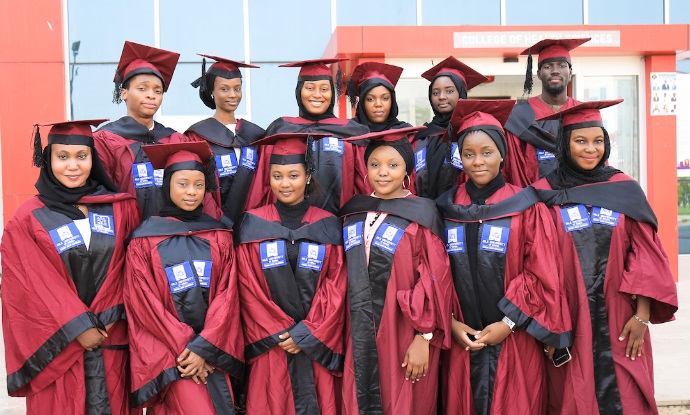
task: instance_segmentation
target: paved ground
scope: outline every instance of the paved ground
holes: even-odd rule
[[[681,257],[679,262],[680,278],[678,285],[679,301],[680,307],[676,315],[676,321],[651,327],[654,357],[656,398],[659,406],[660,413],[665,415],[690,414],[690,344],[690,284],[690,258]],[[0,332],[0,380],[0,415],[19,415],[25,413],[24,398],[11,398],[7,395],[5,366],[4,361],[4,343]]]

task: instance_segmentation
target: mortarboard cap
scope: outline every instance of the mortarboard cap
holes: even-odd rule
[[[163,83],[164,93],[168,89],[180,55],[176,53],[139,44],[133,42],[125,41],[123,49],[114,79],[115,87],[113,101],[118,103],[122,100],[119,95],[121,86],[134,76],[140,74],[153,74],[160,78]]]
[[[300,61],[279,65],[279,67],[301,67],[298,77],[298,81],[311,80],[333,79],[331,69],[326,65],[350,60],[343,58],[327,58],[322,59],[317,59]]]
[[[422,126],[415,126],[411,127],[407,127],[398,129],[390,129],[378,132],[373,132],[362,135],[340,139],[340,141],[348,142],[349,141],[370,140],[384,142],[395,142],[402,139],[406,139],[410,134],[414,134],[419,131],[426,129],[428,127]]]
[[[259,68],[259,66],[244,63],[216,56],[203,54],[199,54],[197,55],[217,61],[211,65],[208,71],[205,71],[202,67],[202,76],[207,73],[227,79],[241,78],[242,76],[239,68]],[[205,58],[203,66],[205,67]]]
[[[514,100],[481,100],[470,99],[466,100],[459,100],[451,117],[449,124],[452,128],[454,135],[458,136],[468,129],[475,127],[493,126],[503,130],[503,127],[508,119],[516,101]]]
[[[347,86],[347,94],[353,107],[357,97],[363,89],[370,88],[370,85],[381,84],[393,91],[403,71],[402,67],[376,62],[365,62],[358,65],[354,70],[352,75],[348,81]]]
[[[537,121],[561,119],[561,128],[583,128],[596,126],[603,127],[603,122],[600,111],[602,109],[616,105],[624,101],[622,98],[615,100],[609,100],[582,102],[582,103],[539,119]]]
[[[283,165],[303,163],[307,165],[307,171],[310,175],[314,170],[312,151],[313,151],[311,143],[315,140],[331,136],[331,134],[319,133],[299,132],[301,133],[280,133],[265,137],[251,144],[254,146],[261,146],[272,145],[271,155],[269,160],[269,164],[276,164]]]
[[[39,127],[51,126],[48,136],[48,144],[83,145],[94,147],[93,135],[91,126],[96,127],[109,119],[92,119],[90,120],[81,120],[41,123],[34,125],[34,143],[33,162],[36,167],[44,167],[45,165],[42,156],[42,146]]]
[[[193,170],[206,171],[206,166],[211,159],[213,154],[211,149],[207,142],[203,141],[191,142],[147,145],[141,147],[149,159],[154,169],[166,169],[166,172],[181,170]]]
[[[347,141],[370,140],[366,148],[364,154],[364,160],[366,164],[369,158],[375,149],[382,146],[389,146],[395,149],[404,160],[407,174],[410,175],[414,167],[414,152],[411,146],[409,136],[413,135],[419,131],[426,129],[426,126],[415,126],[398,129],[391,129],[378,132],[373,132],[358,136],[341,139],[341,141]]]
[[[478,85],[488,81],[488,78],[458,60],[452,56],[450,56],[422,74],[422,77],[432,82],[437,76],[450,75],[450,74],[455,75],[461,78],[465,84],[465,87],[468,91]]]

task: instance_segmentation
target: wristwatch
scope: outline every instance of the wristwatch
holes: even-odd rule
[[[502,320],[502,322],[503,322],[508,325],[511,331],[514,331],[515,322],[512,321],[508,316],[504,316]]]
[[[428,333],[417,332],[416,334],[420,336],[425,340],[428,342],[430,342],[433,338],[433,334],[432,332]]]

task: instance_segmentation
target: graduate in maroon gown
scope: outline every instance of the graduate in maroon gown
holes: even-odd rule
[[[534,185],[541,199],[549,206],[556,225],[558,244],[564,267],[564,282],[571,314],[575,340],[571,350],[572,360],[558,369],[549,364],[549,411],[558,414],[632,414],[656,414],[652,353],[648,324],[671,321],[678,306],[676,287],[666,254],[657,233],[657,221],[638,182],[616,169],[606,165],[611,147],[609,136],[603,125],[600,110],[623,100],[583,103],[548,118],[562,117],[562,129],[558,150],[558,168]]]
[[[356,67],[347,83],[347,94],[351,104],[355,111],[354,120],[368,127],[371,132],[378,132],[393,129],[412,127],[409,123],[398,120],[397,116],[399,111],[395,92],[395,88],[404,68],[377,62],[363,62]],[[373,190],[366,177],[367,170],[363,155],[368,144],[366,140],[353,142],[355,169],[354,186],[357,194],[370,194]],[[410,191],[415,192],[412,182]]]
[[[153,119],[162,102],[164,94],[168,89],[180,54],[126,41],[123,49],[114,80],[113,102],[118,103],[125,101],[127,108],[127,115],[102,127],[94,133],[95,144],[106,170],[119,189],[136,197],[144,219],[158,213],[162,205],[162,196],[160,191],[162,172],[154,170],[145,154],[141,149],[141,145],[189,141],[188,139],[171,128],[167,128]]]
[[[150,414],[236,414],[230,377],[242,378],[244,358],[237,289],[232,232],[221,223],[203,213],[201,204],[207,190],[212,191],[215,185],[214,174],[211,149],[206,142],[196,142],[147,146],[143,147],[154,168],[164,168],[163,186],[165,202],[159,216],[147,218],[133,233],[128,247],[124,294],[131,337],[132,406],[147,407]]]
[[[415,159],[414,171],[411,176],[415,184],[415,189],[418,196],[434,199],[453,185],[461,174],[462,166],[459,158],[454,156],[457,147],[451,143],[443,144],[442,141],[452,114],[457,102],[462,99],[467,99],[468,91],[480,84],[490,80],[452,56],[450,56],[422,74],[422,77],[430,81],[428,98],[435,117],[429,122],[424,124],[427,128],[418,132],[411,143],[415,153]]]
[[[524,187],[538,180],[555,169],[557,162],[555,155],[559,125],[558,119],[548,120],[536,120],[580,103],[567,95],[567,88],[572,76],[572,65],[570,51],[590,40],[589,37],[579,39],[543,39],[521,53],[528,56],[527,72],[525,82],[525,95],[531,94],[532,86],[532,54],[539,54],[537,75],[542,84],[542,91],[540,95],[518,102],[505,125],[508,150],[504,171],[506,181],[520,187]]]
[[[337,63],[347,59],[334,58],[309,60],[280,65],[282,67],[300,67],[295,93],[299,111],[299,117],[281,117],[272,122],[266,129],[266,135],[300,132],[325,133],[329,135],[316,141],[314,155],[316,168],[314,176],[324,191],[317,197],[310,197],[310,204],[333,213],[337,212],[340,207],[355,194],[354,183],[354,155],[351,143],[342,142],[337,139],[368,133],[369,129],[355,121],[336,117],[333,111],[342,86],[342,77],[339,68],[335,81],[327,64]],[[261,206],[275,202],[275,198],[271,190],[268,168],[268,163],[260,163],[249,196],[247,206]],[[270,146],[265,146],[261,153],[270,154]]]
[[[245,209],[245,202],[259,161],[257,149],[251,144],[264,136],[265,130],[247,120],[235,118],[235,112],[242,99],[242,75],[239,68],[257,68],[259,67],[215,56],[199,54],[204,57],[202,68],[202,76],[193,82],[192,86],[199,89],[199,95],[203,103],[208,107],[215,110],[214,116],[198,122],[188,128],[185,134],[190,139],[208,141],[215,156],[219,189],[213,193],[216,204],[221,207],[224,215],[237,224]],[[206,72],[206,58],[217,60]]]
[[[466,100],[457,103],[451,122],[469,181],[453,188],[439,197],[437,202],[445,221],[446,249],[450,258],[455,288],[461,311],[461,318],[453,318],[453,348],[443,361],[445,387],[442,392],[445,413],[508,414],[545,414],[545,373],[542,342],[559,349],[571,344],[571,331],[556,252],[556,234],[547,206],[538,201],[535,190],[523,191],[518,187],[506,184],[500,170],[507,155],[503,126],[514,104],[513,100]],[[468,383],[471,387],[471,399],[466,398]],[[469,361],[470,372],[465,371]]]
[[[347,278],[342,245],[342,228],[340,219],[308,203],[314,187],[313,140],[322,136],[305,133],[288,133],[266,137],[256,145],[272,145],[269,162],[272,190],[277,199],[276,203],[246,212],[238,232],[237,259],[240,283],[240,295],[249,375],[246,406],[248,414],[340,414],[340,389],[344,358],[343,334]]]
[[[136,414],[142,411],[130,409],[129,398],[128,333],[122,294],[126,238],[140,221],[136,201],[131,195],[119,193],[103,168],[93,142],[91,128],[107,120],[89,120],[44,124],[40,126],[52,125],[45,148],[41,153],[41,141],[37,125],[34,147],[34,164],[41,169],[36,186],[39,194],[23,203],[5,227],[2,242],[2,313],[8,394],[12,396],[26,396],[27,414]]]
[[[404,184],[413,167],[413,153],[408,136],[424,126],[372,133],[351,139],[370,139],[365,156],[369,179],[374,189],[372,195],[356,195],[340,210],[344,220],[343,235],[348,267],[348,341],[343,379],[344,414],[371,414],[410,415],[436,414],[440,351],[451,346],[451,318],[452,280],[447,256],[444,251],[442,221],[432,200],[411,195]]]

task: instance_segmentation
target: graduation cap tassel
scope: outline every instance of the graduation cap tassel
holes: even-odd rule
[[[315,162],[314,158],[313,151],[314,138],[310,135],[308,135],[306,143],[306,152],[305,157],[306,171],[307,175],[313,175],[314,171],[316,170],[315,166]]]
[[[218,188],[218,184],[216,174],[217,167],[215,157],[213,154],[209,158],[206,167],[205,178],[207,183],[206,188],[208,192],[215,192]]]
[[[121,80],[116,68],[116,71],[114,83],[113,98],[112,102],[116,104],[120,104],[122,101],[121,93],[122,89]]]
[[[206,58],[202,58],[202,73],[200,79],[200,93],[203,93],[207,91],[208,87],[206,80]]]
[[[528,55],[527,62],[526,75],[523,87],[523,91],[525,95],[530,95],[532,91],[533,83],[532,72],[533,60],[531,52],[531,47]]]
[[[336,91],[337,97],[336,95],[336,100],[340,98],[342,96],[343,76],[342,69],[340,64],[338,61],[337,65],[337,69],[335,83]]]
[[[351,77],[347,82],[346,85],[346,92],[349,102],[350,100],[351,107],[355,108],[357,101],[357,95],[355,86],[353,81]]]
[[[34,125],[33,144],[33,165],[37,167],[42,168],[46,167],[45,162],[43,158],[42,152],[42,148],[39,125]]]

